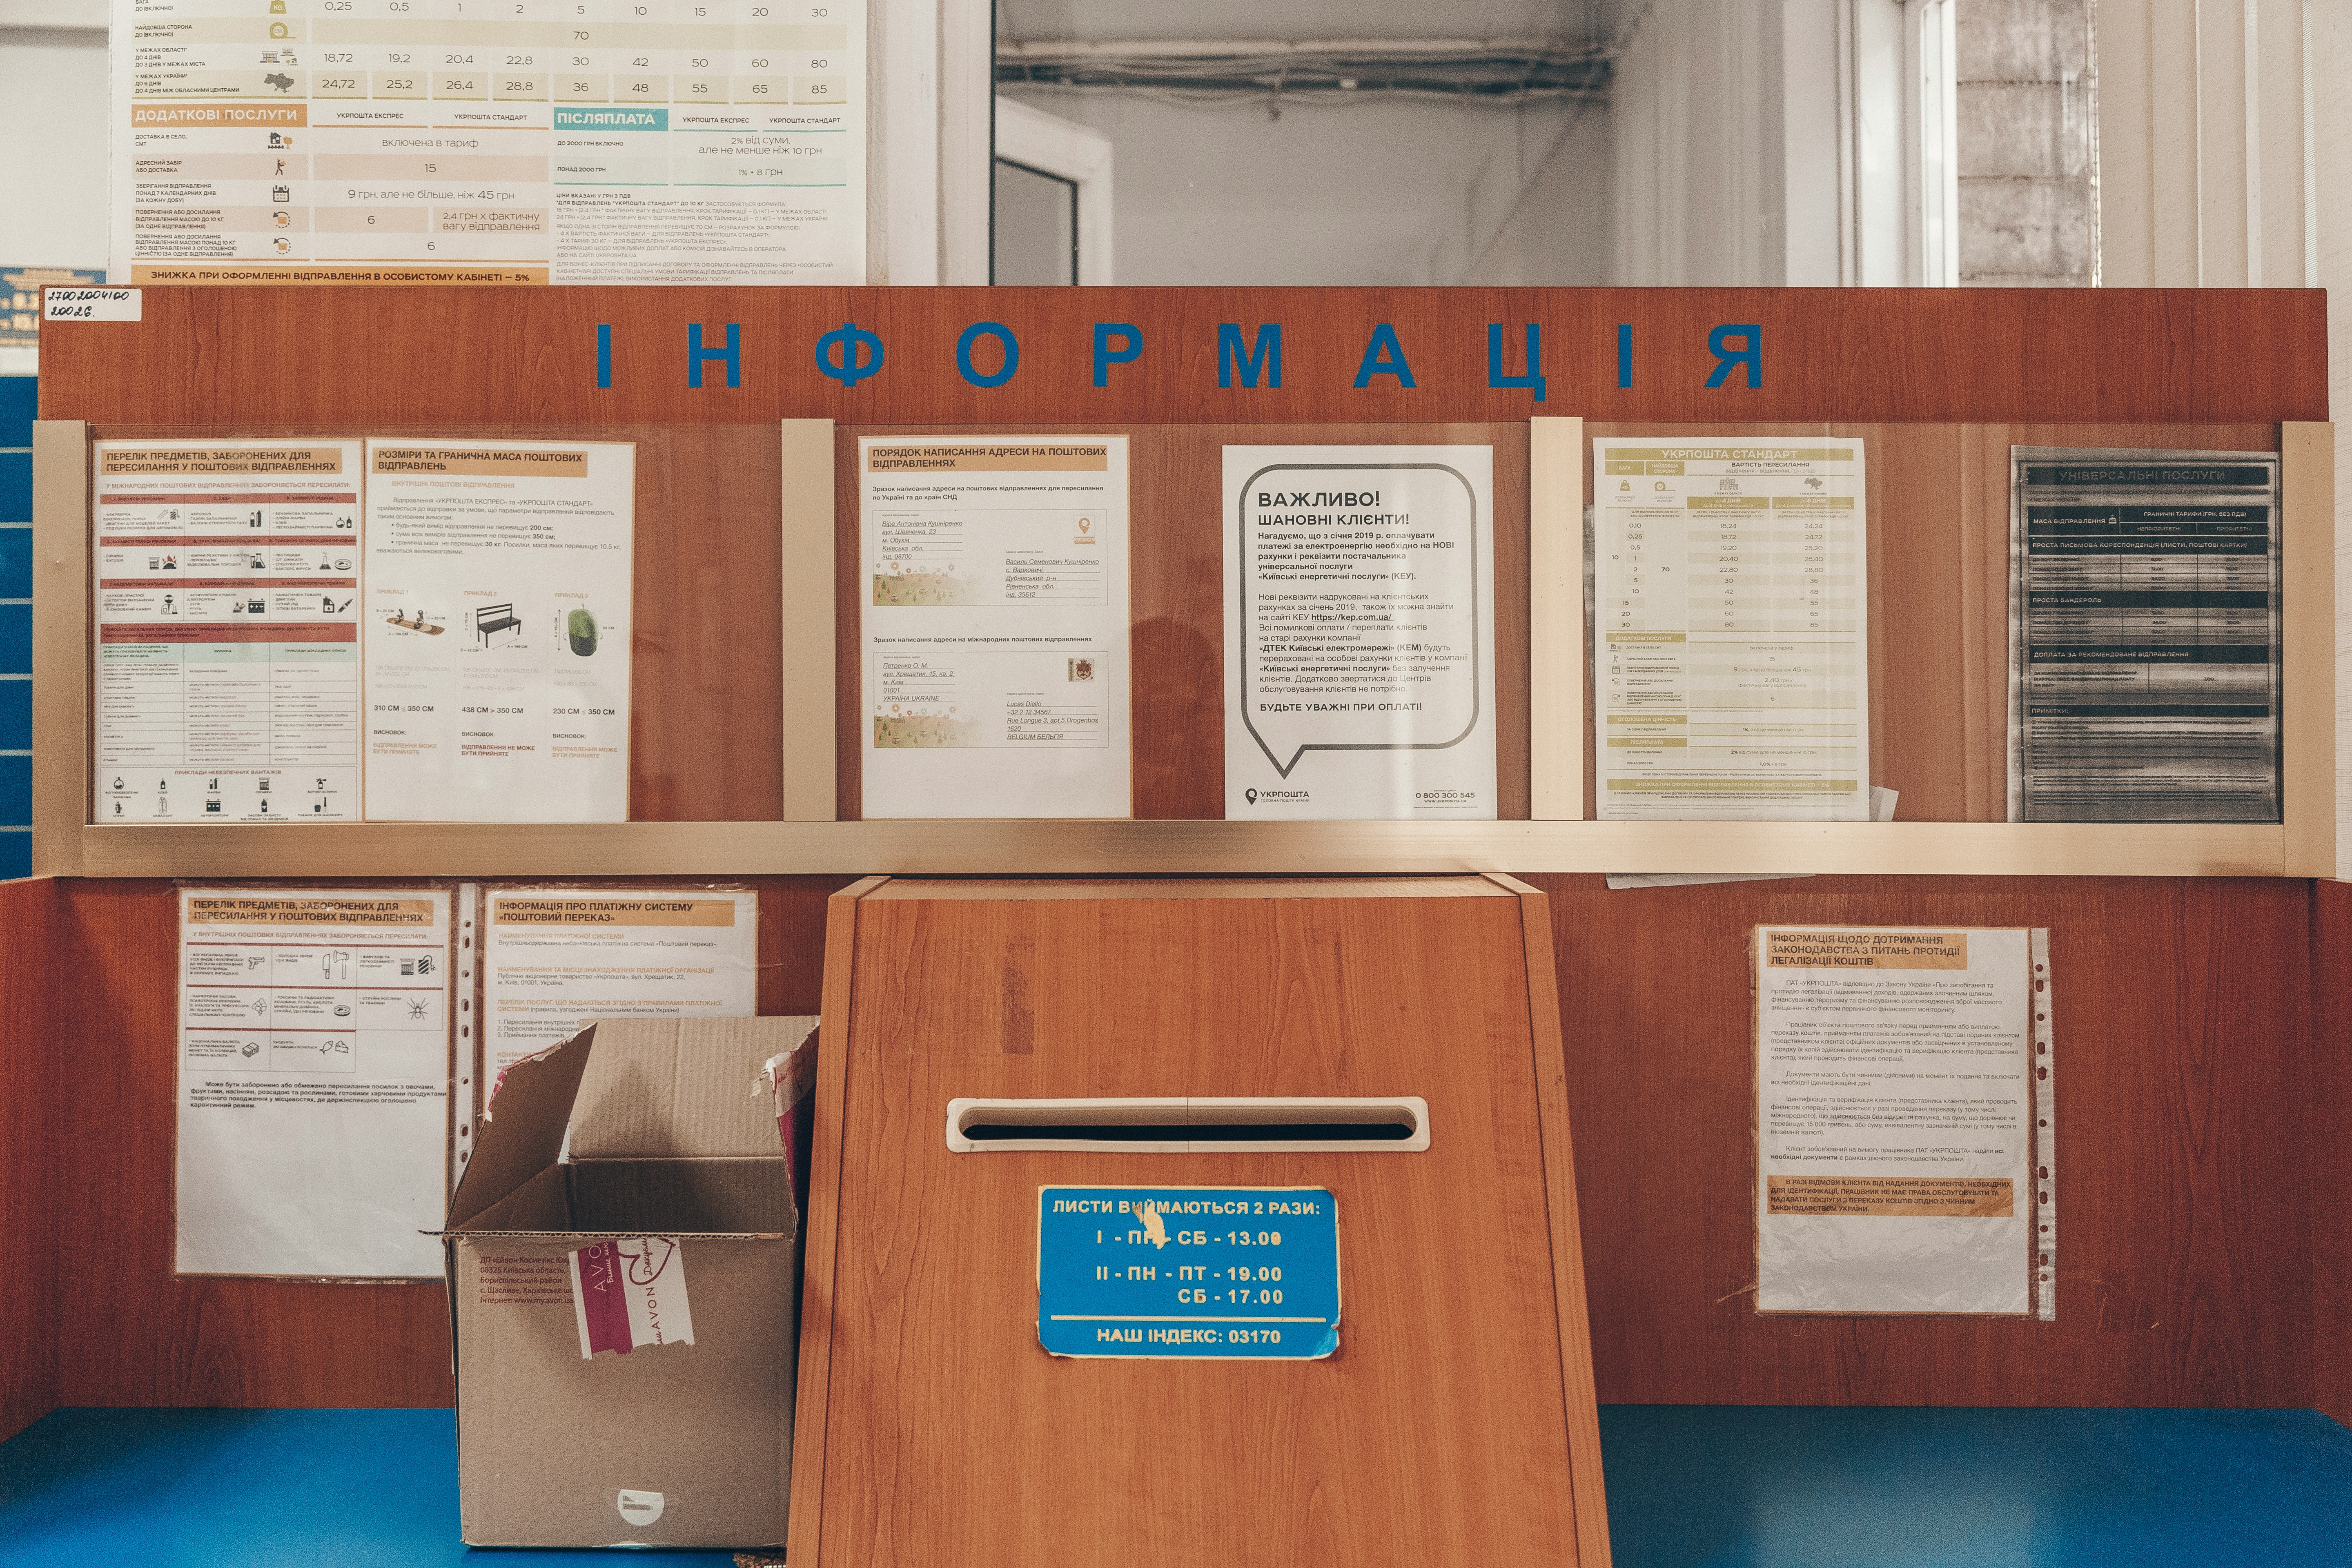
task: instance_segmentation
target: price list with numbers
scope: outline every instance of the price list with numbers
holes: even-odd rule
[[[111,271],[114,282],[333,281],[853,284],[865,282],[865,6],[803,0],[115,0]]]
[[[1601,818],[1869,820],[1866,519],[1864,441],[1858,437],[1825,436],[1794,439],[1713,438],[1694,442],[1636,436],[1594,441],[1594,707],[1598,726]]]

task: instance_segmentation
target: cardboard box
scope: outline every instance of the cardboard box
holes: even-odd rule
[[[796,1378],[798,1210],[773,1089],[793,1079],[791,1054],[813,1051],[814,1018],[605,1021],[509,1070],[481,1125],[445,1231],[456,1338],[463,1539],[471,1545],[753,1548],[784,1542]]]

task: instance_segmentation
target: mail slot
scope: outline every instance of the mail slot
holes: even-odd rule
[[[1424,1151],[1429,1147],[1426,1101],[1420,1098],[1271,1097],[1018,1100],[957,1099],[949,1103],[946,1138],[950,1151],[1108,1151],[1216,1153],[1248,1148],[1261,1152]]]
[[[788,1559],[806,1564],[1077,1568],[1129,1559],[1202,1564],[1609,1563],[1550,931],[1542,895],[1503,878],[1409,879],[868,879],[830,906]]]

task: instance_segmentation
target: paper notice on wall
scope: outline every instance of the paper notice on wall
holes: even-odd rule
[[[450,1057],[451,893],[428,889],[183,889],[181,893],[176,1269],[183,1274],[440,1279],[442,1249],[428,1235],[443,1222],[448,1174],[446,1100]]]
[[[2032,1305],[2035,1147],[2050,1131],[2036,1126],[2034,1013],[2047,1008],[2046,975],[2037,976],[2028,931],[1759,927],[1755,934],[1759,1311],[2027,1313]]]
[[[367,446],[367,583],[361,640],[367,706],[366,814],[374,820],[505,822],[619,822],[628,817],[635,447],[631,444],[372,439]]]
[[[1594,710],[1599,731],[1599,818],[1868,820],[1867,540],[1864,444],[1859,437],[1680,441],[1641,436],[1594,440]]]
[[[360,814],[362,690],[358,637],[362,479],[360,441],[294,437],[280,441],[98,442],[93,476],[92,820],[101,824],[243,824],[354,821]]]
[[[2011,447],[2010,820],[2277,822],[2281,819],[2282,549],[2279,453]]]
[[[750,889],[509,888],[489,889],[483,951],[482,1070],[493,1084],[512,1062],[567,1040],[585,1026],[607,1018],[695,1018],[757,1016],[758,895]]]
[[[1226,817],[1230,818],[1492,819],[1496,816],[1492,447],[1228,447],[1223,449]]]
[[[1128,447],[1123,436],[860,439],[862,796],[865,817],[1123,817],[1130,815]]]
[[[631,4],[487,0],[113,0],[110,258],[115,282],[865,284],[866,6],[832,0],[631,0]]]

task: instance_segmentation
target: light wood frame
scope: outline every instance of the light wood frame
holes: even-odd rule
[[[1652,871],[1947,875],[2333,876],[2336,861],[2333,425],[2317,421],[2282,425],[2284,822],[2274,825],[1584,821],[1580,419],[1537,419],[1531,431],[1532,820],[1458,823],[1041,820],[834,821],[834,626],[830,574],[785,574],[786,668],[820,674],[786,689],[783,821],[523,825],[375,824],[277,827],[89,825],[89,435],[79,421],[37,421],[34,435],[34,874],[191,878],[418,875],[479,877],[816,874],[1151,874]],[[785,421],[785,538],[801,550],[832,552],[831,421]]]

